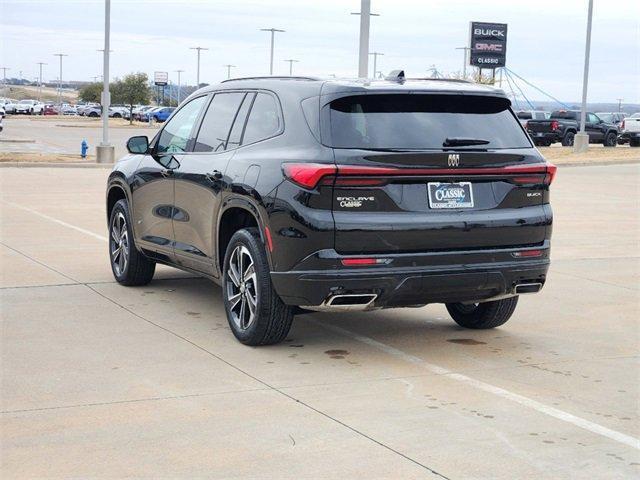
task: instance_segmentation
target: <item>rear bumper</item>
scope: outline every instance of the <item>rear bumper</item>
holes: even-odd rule
[[[540,246],[524,248],[496,249],[461,252],[443,252],[418,254],[383,255],[378,257],[392,260],[386,266],[342,267],[338,259],[344,258],[332,251],[320,251],[309,264],[327,263],[327,269],[299,270],[284,272],[272,272],[271,277],[276,291],[287,305],[319,306],[335,295],[373,294],[376,298],[369,307],[378,308],[411,306],[432,303],[463,302],[480,301],[515,294],[515,286],[519,284],[539,283],[544,285],[549,265],[549,241]],[[528,250],[542,250],[542,256],[533,258],[515,258],[512,253]]]
[[[545,141],[558,142],[562,140],[562,135],[558,132],[539,132],[527,131],[532,140],[537,141]]]
[[[640,132],[624,132],[619,135],[619,137],[622,139],[628,140],[631,139],[640,139]]]

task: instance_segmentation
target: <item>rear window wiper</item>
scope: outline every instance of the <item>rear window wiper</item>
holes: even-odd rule
[[[460,146],[483,145],[489,144],[490,141],[482,139],[467,138],[455,137],[449,137],[444,140],[443,147]]]

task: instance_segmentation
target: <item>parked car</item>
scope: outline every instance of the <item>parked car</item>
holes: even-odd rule
[[[532,119],[537,120],[542,120],[550,118],[550,112],[544,111],[530,110],[525,111],[517,111],[516,115],[522,125],[525,126],[527,121]]]
[[[531,120],[527,121],[526,129],[536,145],[548,146],[553,143],[557,142],[561,142],[563,146],[572,146],[574,142],[574,138],[579,129],[581,112],[578,110],[559,110],[551,113],[550,118],[545,120]],[[607,147],[615,147],[617,143],[618,132],[617,127],[613,124],[607,123],[602,120],[595,114],[587,111],[586,116],[585,130],[589,137],[589,143],[601,143]]]
[[[60,112],[64,115],[76,115],[77,113],[77,109],[75,106],[67,104],[63,104],[60,109]]]
[[[240,342],[250,345],[276,344],[287,336],[294,314],[310,310],[332,311],[421,306],[430,303],[444,303],[454,320],[464,328],[492,328],[504,324],[514,312],[519,295],[538,292],[547,280],[552,216],[548,192],[557,168],[546,162],[518,122],[503,91],[463,81],[407,79],[398,74],[398,80],[345,81],[295,77],[236,79],[197,90],[175,111],[151,142],[144,136],[131,137],[126,145],[130,153],[118,162],[108,178],[106,196],[110,260],[114,278],[123,285],[144,285],[152,280],[156,263],[172,265],[208,277],[221,285],[224,305],[232,332]]]
[[[56,106],[52,104],[45,104],[43,110],[43,115],[58,115],[58,110]]]
[[[28,114],[26,115],[43,114],[44,104],[36,100],[21,100],[16,104],[15,109],[15,114]]]
[[[109,106],[109,116],[115,118],[128,118],[129,116],[129,108],[125,106],[119,105]]]
[[[148,122],[151,116],[157,111],[163,108],[164,107],[152,107],[139,114],[140,120],[144,122]]]
[[[102,109],[101,105],[93,105],[83,109],[83,115],[89,117],[95,118],[96,117],[100,117],[102,114]]]
[[[621,127],[622,131],[620,136],[623,141],[629,142],[631,147],[636,147],[640,146],[640,113],[636,113],[624,119]]]
[[[143,121],[144,121],[144,114],[155,107],[153,106],[142,106],[133,110],[133,116],[134,120]]]
[[[0,132],[4,131],[3,130],[3,122],[4,116],[1,116],[0,119]]]
[[[160,107],[150,113],[150,114],[154,121],[161,123],[166,121],[175,109],[175,107]],[[148,122],[148,115],[147,120]]]
[[[4,118],[6,115],[6,113],[3,107],[1,105],[0,108],[0,117]]]
[[[11,113],[11,114],[15,113],[15,109],[16,107],[17,101],[12,99],[6,98],[2,98],[4,99],[0,99],[0,104],[4,109],[6,114],[7,113]]]

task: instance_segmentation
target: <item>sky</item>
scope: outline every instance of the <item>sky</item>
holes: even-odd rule
[[[196,52],[188,48],[198,46],[209,48],[201,56],[201,82],[214,83],[226,78],[226,64],[233,64],[232,76],[266,75],[269,71],[269,34],[259,29],[272,27],[286,30],[275,37],[275,74],[288,75],[288,59],[297,59],[293,74],[352,77],[357,75],[359,17],[349,13],[359,11],[360,0],[112,0],[111,31],[111,78],[134,72],[168,71],[172,82],[177,82],[177,70],[184,70],[181,83],[196,84]],[[580,101],[581,93],[588,0],[372,0],[372,11],[380,15],[371,19],[370,50],[384,53],[378,59],[378,70],[386,72],[403,68],[408,76],[425,76],[432,65],[445,74],[462,70],[463,51],[454,48],[468,45],[469,21],[508,23],[507,67],[544,91],[566,102]],[[90,80],[102,74],[102,55],[98,50],[104,45],[104,0],[0,0],[0,67],[8,67],[7,76],[34,79],[38,76],[37,62],[45,62],[43,79],[54,80],[58,77],[59,59],[52,54],[64,52],[63,79]],[[588,98],[590,102],[607,102],[640,103],[640,0],[594,0],[592,47]],[[524,94],[532,100],[547,100],[546,96],[523,84]]]

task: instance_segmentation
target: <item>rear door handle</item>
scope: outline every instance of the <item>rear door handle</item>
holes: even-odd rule
[[[221,180],[223,176],[221,171],[215,170],[211,172],[206,174],[207,179],[211,181],[211,182],[215,182]]]
[[[174,173],[172,169],[162,169],[161,172],[162,176],[166,178],[171,177],[173,174]]]

